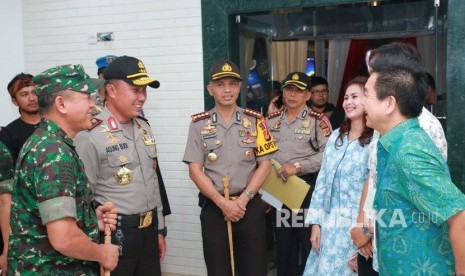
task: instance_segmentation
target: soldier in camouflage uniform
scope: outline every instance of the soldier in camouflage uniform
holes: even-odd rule
[[[14,174],[14,166],[11,154],[9,150],[6,145],[2,142],[0,140],[0,195],[4,194],[5,193],[11,193],[12,189],[12,182]],[[0,130],[1,132],[1,127]]]
[[[99,271],[98,263],[107,269],[112,269],[116,266],[118,258],[118,248],[110,244],[100,246],[97,242],[98,230],[104,228],[104,223],[110,224],[110,228],[115,229],[116,219],[116,209],[110,204],[94,210],[91,204],[92,194],[81,162],[74,148],[72,139],[78,132],[91,126],[91,112],[95,105],[89,94],[101,87],[103,82],[89,78],[80,65],[65,65],[49,69],[34,77],[35,88],[39,98],[39,108],[43,118],[38,129],[25,143],[19,154],[13,188],[11,214],[11,234],[9,243],[8,270],[9,275],[19,275],[23,273],[29,275],[97,275]]]
[[[2,233],[2,237],[5,237],[5,243],[7,242],[6,237],[10,236],[9,235],[10,225],[9,226],[10,211],[12,184],[14,173],[14,167],[11,153],[5,144],[0,140],[0,229]],[[6,258],[8,250],[8,246],[4,246],[2,254],[0,258],[0,269],[5,270],[6,272],[7,266]]]

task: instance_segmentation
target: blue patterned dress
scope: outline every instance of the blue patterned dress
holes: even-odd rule
[[[350,230],[355,224],[358,216],[359,202],[368,171],[367,165],[369,154],[368,144],[362,147],[358,140],[348,141],[348,135],[344,134],[342,145],[336,147],[335,142],[339,133],[339,128],[329,138],[323,159],[323,163],[317,179],[315,188],[306,220],[308,224],[317,224],[321,226],[321,242],[319,254],[312,250],[307,260],[303,276],[316,275],[356,275],[347,267],[347,262],[356,250],[350,236]]]

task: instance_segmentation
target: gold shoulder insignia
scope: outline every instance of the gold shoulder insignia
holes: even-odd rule
[[[320,113],[312,110],[309,110],[308,115],[309,116],[317,119],[321,119],[322,117],[323,115],[324,117],[324,113]]]
[[[90,131],[96,127],[97,126],[99,125],[104,121],[98,118],[92,118],[91,122],[92,124],[92,126],[87,130]]]
[[[270,119],[274,118],[281,115],[283,111],[282,110],[280,111],[276,111],[269,114],[268,114],[267,118]]]
[[[250,109],[246,108],[245,110],[244,108],[244,114],[257,118],[262,118],[262,114],[260,112]]]
[[[192,121],[195,122],[206,119],[211,117],[211,116],[210,112],[203,112],[199,113],[196,114],[192,115],[191,114]]]

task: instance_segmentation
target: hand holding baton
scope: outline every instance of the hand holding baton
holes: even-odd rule
[[[233,248],[232,229],[232,225],[230,220],[227,220],[228,242],[229,241],[230,256],[231,262],[232,275],[235,276],[235,271],[234,252]],[[230,197],[229,192],[229,185],[230,181],[229,177],[225,177],[221,180],[223,181],[225,199],[229,201]]]
[[[104,228],[104,244],[111,244],[111,232],[110,225],[109,223],[105,223]],[[110,270],[108,269],[104,269],[104,276],[110,276]],[[112,203],[110,202],[106,202],[105,205],[112,205]]]

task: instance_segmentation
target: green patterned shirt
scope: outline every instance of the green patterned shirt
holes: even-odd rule
[[[13,192],[12,191],[12,182],[14,175],[14,166],[11,154],[9,150],[6,145],[2,142],[0,140],[0,194],[9,193]]]
[[[85,175],[83,165],[75,151],[71,138],[53,122],[48,120],[43,120],[37,130],[26,142],[20,152],[15,173],[14,188],[12,198],[13,203],[11,211],[11,232],[9,244],[10,248],[8,258],[9,265],[7,270],[9,275],[98,275],[98,263],[69,258],[56,251],[51,245],[47,236],[46,223],[68,217],[74,218],[79,228],[92,240],[97,242],[98,228],[95,212],[91,206],[92,193]]]
[[[379,275],[454,275],[454,259],[449,237],[449,226],[446,220],[465,209],[465,196],[451,181],[447,165],[442,155],[431,139],[419,125],[418,119],[414,118],[403,122],[381,137],[378,143],[377,166],[377,192],[375,198],[374,206],[378,213],[376,228],[378,241]]]

